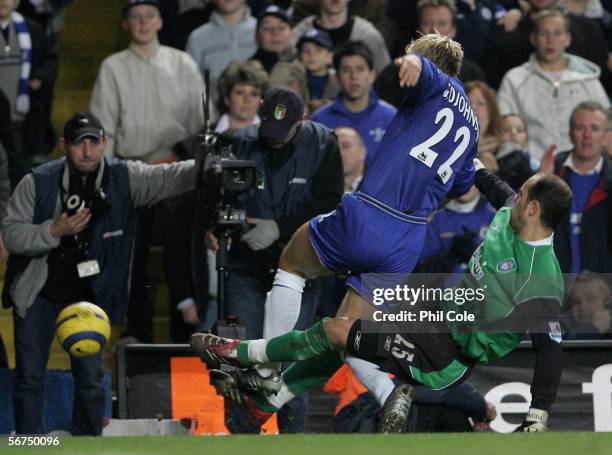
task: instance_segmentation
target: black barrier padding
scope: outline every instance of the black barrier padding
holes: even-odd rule
[[[612,342],[587,342],[572,341],[564,343],[564,369],[556,401],[551,410],[549,428],[554,431],[591,431],[595,430],[594,394],[588,391],[595,390],[596,400],[607,403],[612,392],[609,373],[612,377]],[[191,356],[188,345],[131,345],[121,349],[118,354],[118,373],[124,375],[119,377],[118,399],[121,418],[169,418],[171,413],[170,392],[170,357]],[[518,425],[524,416],[524,412],[518,412],[515,403],[527,409],[528,404],[514,392],[516,388],[527,392],[532,379],[535,354],[529,342],[523,342],[521,346],[506,357],[490,365],[478,365],[468,379],[480,392],[490,399],[498,391],[501,398],[498,413],[508,425]],[[310,392],[308,432],[331,432],[335,397],[326,394],[319,389]],[[600,410],[599,421],[600,430],[607,420],[604,414],[609,409]],[[507,403],[515,412],[501,410]],[[597,382],[593,384],[597,372],[601,373]],[[523,383],[517,386],[512,383]]]

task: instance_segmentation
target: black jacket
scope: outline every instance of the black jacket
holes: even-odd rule
[[[581,225],[581,259],[582,269],[600,273],[612,273],[612,164],[609,158],[604,155],[604,161],[599,182],[589,196],[586,209],[583,213]],[[555,232],[554,240],[555,252],[563,273],[571,273],[571,240],[569,226],[569,213]],[[568,169],[563,164],[570,152],[564,152],[557,155],[555,162],[555,174],[560,176],[569,184]]]
[[[245,134],[234,141],[233,150],[237,158],[256,161],[260,182],[266,182],[246,199],[247,215],[254,218],[274,219],[278,225],[280,238],[265,250],[253,253],[243,242],[234,242],[230,254],[229,269],[258,271],[276,268],[282,249],[297,229],[314,216],[332,211],[336,208],[342,195],[344,182],[341,158],[335,134],[327,127],[305,120],[289,146],[278,150],[270,150],[261,140],[254,138],[257,128],[255,126],[242,130]]]

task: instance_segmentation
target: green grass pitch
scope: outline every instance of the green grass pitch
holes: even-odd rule
[[[265,455],[293,455],[304,454],[313,455],[332,454],[337,455],[352,454],[387,455],[409,454],[414,455],[531,455],[587,455],[612,454],[612,433],[560,433],[503,435],[488,433],[484,434],[429,434],[407,435],[319,435],[315,434],[270,436],[171,436],[82,438],[62,438],[62,448],[24,448],[6,447],[5,437],[1,453],[8,455],[28,454],[113,455],[129,455],[133,454],[152,455],[214,454]]]

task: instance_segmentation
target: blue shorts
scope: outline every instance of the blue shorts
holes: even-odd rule
[[[339,273],[351,273],[346,283],[368,300],[372,300],[364,292],[364,281],[370,282],[371,277],[376,276],[380,280],[386,281],[390,275],[409,274],[417,264],[425,237],[427,222],[426,218],[404,214],[363,193],[358,192],[344,194],[338,208],[332,212],[314,217],[309,224],[310,241],[318,255],[321,262],[326,268]],[[367,274],[369,279],[361,276]]]

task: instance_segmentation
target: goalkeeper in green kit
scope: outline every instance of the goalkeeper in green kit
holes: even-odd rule
[[[562,369],[562,356],[560,316],[564,292],[564,282],[553,248],[553,232],[571,206],[571,191],[563,180],[551,174],[538,174],[529,179],[517,193],[475,160],[477,170],[475,184],[498,210],[484,241],[473,254],[460,287],[485,289],[485,300],[464,304],[461,309],[475,315],[476,321],[468,324],[446,322],[448,331],[374,333],[373,322],[338,317],[321,321],[304,331],[293,331],[269,340],[230,340],[210,334],[193,334],[191,341],[192,350],[207,362],[215,361],[245,368],[234,373],[212,370],[211,381],[220,393],[241,402],[255,422],[263,422],[286,402],[313,386],[323,383],[341,364],[341,353],[346,352],[376,364],[383,370],[394,374],[399,383],[384,404],[379,427],[379,432],[404,432],[414,392],[413,385],[421,385],[438,390],[458,385],[467,378],[471,370],[478,362],[487,364],[506,355],[516,348],[526,333],[530,335],[536,354],[531,391],[532,399],[529,411],[517,431],[546,431],[549,409],[555,399]],[[278,379],[278,385],[252,381],[249,368],[260,363],[295,361]],[[459,309],[453,302],[440,302],[442,310]]]

